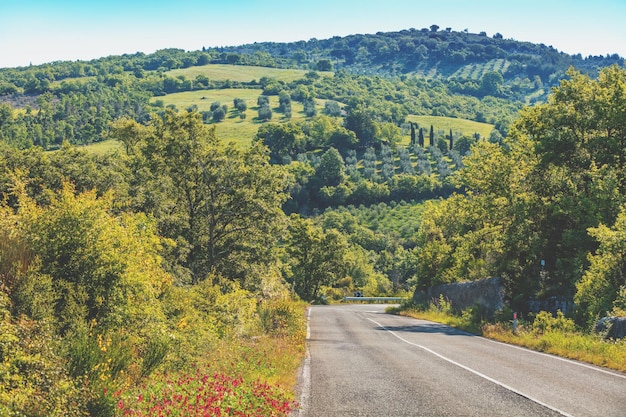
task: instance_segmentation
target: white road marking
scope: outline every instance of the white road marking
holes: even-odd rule
[[[408,341],[393,331],[381,324],[370,318],[367,319],[405,343],[419,348],[435,356],[465,370],[474,374],[516,394],[528,399],[540,405],[567,417],[574,417],[569,414],[528,395],[488,376],[468,367],[442,355],[424,346]]]
[[[531,353],[544,356],[549,357],[553,359],[565,362],[585,368],[617,377],[626,379],[626,374],[622,374],[598,367],[566,358],[542,352],[537,351],[523,347],[498,341],[483,337],[483,341],[484,340],[504,346],[515,349],[521,350],[525,352]]]
[[[312,308],[309,307],[307,311],[307,327],[306,336],[307,344],[304,361],[300,377],[300,395],[299,408],[291,415],[295,416],[305,416],[308,406],[311,388],[311,358],[308,346],[308,341],[311,337],[310,326],[310,319]]]

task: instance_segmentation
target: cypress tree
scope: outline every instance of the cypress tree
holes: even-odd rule
[[[413,123],[411,121],[410,127],[411,125],[411,134],[410,132],[411,137],[410,144],[413,145],[415,144],[416,136],[415,128]]]
[[[429,144],[430,146],[434,146],[434,129],[432,124],[430,128],[429,140]]]
[[[422,147],[423,149],[424,145],[424,136],[422,128],[419,128],[419,131],[418,142],[421,148]]]

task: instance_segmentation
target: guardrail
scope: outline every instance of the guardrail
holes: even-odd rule
[[[359,301],[364,302],[368,301],[370,302],[374,301],[385,302],[391,301],[396,302],[400,302],[406,300],[406,298],[400,297],[344,297],[343,300],[346,301]]]

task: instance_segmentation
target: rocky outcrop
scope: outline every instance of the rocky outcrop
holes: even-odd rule
[[[604,317],[597,322],[594,330],[598,333],[602,333],[606,332],[605,339],[621,339],[626,337],[626,317]]]
[[[478,305],[484,308],[486,314],[492,317],[496,312],[504,307],[504,286],[501,278],[496,277],[482,280],[438,285],[430,288],[426,291],[415,291],[413,299],[416,303],[426,303],[433,300],[437,300],[442,296],[451,303],[453,309],[459,311]]]

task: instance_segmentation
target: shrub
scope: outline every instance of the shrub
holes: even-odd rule
[[[555,331],[566,333],[572,333],[576,331],[576,324],[571,320],[566,318],[560,310],[559,310],[555,316],[548,312],[544,311],[537,313],[533,322],[532,327],[533,331],[538,334],[544,334],[548,332]]]
[[[274,336],[278,336],[297,335],[303,332],[305,325],[305,320],[302,308],[299,304],[293,302],[285,299],[266,301],[260,304],[258,310],[260,320],[263,330],[268,334]]]

